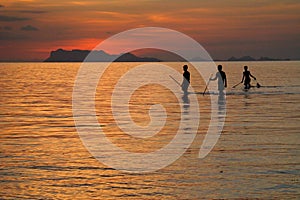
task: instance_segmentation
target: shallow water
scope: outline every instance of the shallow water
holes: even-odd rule
[[[0,131],[0,199],[11,199],[121,199],[214,199],[251,198],[268,199],[272,198],[285,199],[299,198],[300,142],[299,137],[300,123],[300,61],[289,62],[222,62],[223,66],[228,78],[228,85],[226,99],[226,118],[221,136],[212,151],[203,159],[198,159],[198,153],[209,124],[210,114],[210,95],[202,95],[205,85],[202,79],[196,75],[195,70],[191,69],[193,92],[188,95],[190,99],[195,95],[199,102],[201,114],[200,126],[193,143],[180,158],[170,165],[154,172],[146,173],[132,173],[122,172],[100,162],[92,156],[83,144],[77,132],[72,111],[72,93],[75,80],[80,64],[76,63],[0,63]],[[140,125],[147,125],[150,119],[148,114],[149,104],[160,103],[165,106],[166,112],[170,115],[163,130],[154,137],[143,139],[130,137],[121,131],[111,115],[111,92],[115,84],[123,73],[140,63],[114,63],[98,86],[95,106],[97,117],[108,138],[120,147],[133,152],[150,152],[165,146],[174,137],[181,114],[177,108],[185,104],[182,99],[176,100],[172,93],[156,85],[141,87],[134,95],[130,103],[133,120]],[[263,88],[252,88],[246,92],[241,87],[230,88],[241,80],[242,68],[246,63]],[[183,63],[164,63],[180,71]],[[124,109],[120,105],[117,111]],[[128,123],[125,119],[119,123]],[[210,91],[213,96],[217,91]],[[158,117],[162,114],[156,113]]]

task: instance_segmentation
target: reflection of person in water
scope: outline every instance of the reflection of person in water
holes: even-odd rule
[[[223,93],[224,88],[228,87],[227,86],[227,83],[226,74],[223,70],[222,72],[222,65],[218,65],[218,71],[215,76],[216,77],[209,79],[212,81],[216,80],[217,78],[218,80],[218,87],[219,93]]]
[[[188,71],[188,67],[189,66],[185,65],[183,67],[184,72],[183,75],[183,81],[181,85],[182,89],[184,92],[185,93],[187,93],[190,82],[190,72]]]
[[[187,112],[190,106],[190,101],[188,95],[188,94],[189,93],[185,92],[182,97],[184,112],[184,113]]]
[[[248,72],[248,66],[244,66],[244,70],[242,79],[241,83],[243,83],[244,81],[245,89],[250,89],[251,85],[250,86],[251,79],[250,77],[254,78],[255,81],[256,79],[250,72],[249,70]]]
[[[224,92],[220,92],[218,96],[218,114],[221,115],[225,115],[226,113],[226,99],[225,94]]]

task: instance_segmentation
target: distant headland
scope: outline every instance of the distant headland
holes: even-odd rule
[[[83,62],[89,55],[88,60],[90,62],[112,62],[110,61],[119,62],[162,62],[159,59],[150,57],[139,57],[131,53],[126,53],[118,55],[112,55],[105,52],[101,50],[96,50],[92,51],[88,50],[81,50],[75,49],[70,51],[61,49],[57,49],[59,50],[53,51],[49,54],[51,55],[43,62]]]
[[[84,50],[76,49],[70,50],[58,49],[54,51],[51,51],[50,56],[43,62],[83,62],[89,55],[88,60],[90,62],[147,62],[181,62],[186,60],[176,55],[172,55],[167,58],[163,58],[163,56],[157,56],[159,54],[152,54],[156,56],[152,56],[151,57],[151,53],[147,55],[147,54],[140,55],[138,56],[133,53],[127,53],[116,55],[109,54],[102,50]],[[227,59],[223,60],[216,59],[215,61],[288,61],[291,59],[282,59],[265,57],[261,57],[257,59],[250,56],[244,56],[239,58],[231,57]],[[199,58],[195,58],[190,61],[206,61]]]
[[[238,58],[234,57],[230,57],[230,58],[226,60],[228,61],[290,61],[290,59],[281,59],[273,58],[265,57],[261,57],[257,59],[254,58],[250,56],[245,56]]]

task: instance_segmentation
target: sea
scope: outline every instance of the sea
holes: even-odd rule
[[[221,114],[215,111],[221,119],[221,123],[212,124],[215,95],[219,104],[221,92],[209,86],[216,81],[209,81],[209,76],[203,77],[192,63],[177,62],[155,63],[116,62],[108,65],[106,69],[94,68],[85,68],[87,74],[82,74],[82,63],[0,63],[0,199],[300,199],[300,61],[267,61],[265,62],[217,62],[213,65],[222,64],[227,77],[228,85],[221,99]],[[191,82],[188,93],[181,92],[182,68],[184,64],[188,64],[191,75]],[[246,64],[257,79],[251,81],[252,87],[245,91],[241,83],[243,68]],[[206,137],[212,126],[218,126],[217,132],[210,137]],[[202,147],[210,148],[205,155],[198,156]],[[86,136],[92,132],[94,144],[86,140]],[[177,71],[178,75],[167,74],[170,69]],[[159,70],[167,65],[165,73]],[[211,146],[202,145],[210,140]],[[169,148],[165,153],[159,150]],[[208,64],[200,61],[197,65]],[[147,67],[143,70],[138,66]],[[128,153],[128,157],[122,155]]]

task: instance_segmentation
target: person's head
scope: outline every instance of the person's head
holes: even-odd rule
[[[218,70],[221,71],[222,69],[222,65],[218,65]]]
[[[184,71],[187,71],[188,67],[187,65],[184,65],[183,68]]]
[[[244,70],[247,71],[248,70],[248,66],[244,66]]]

